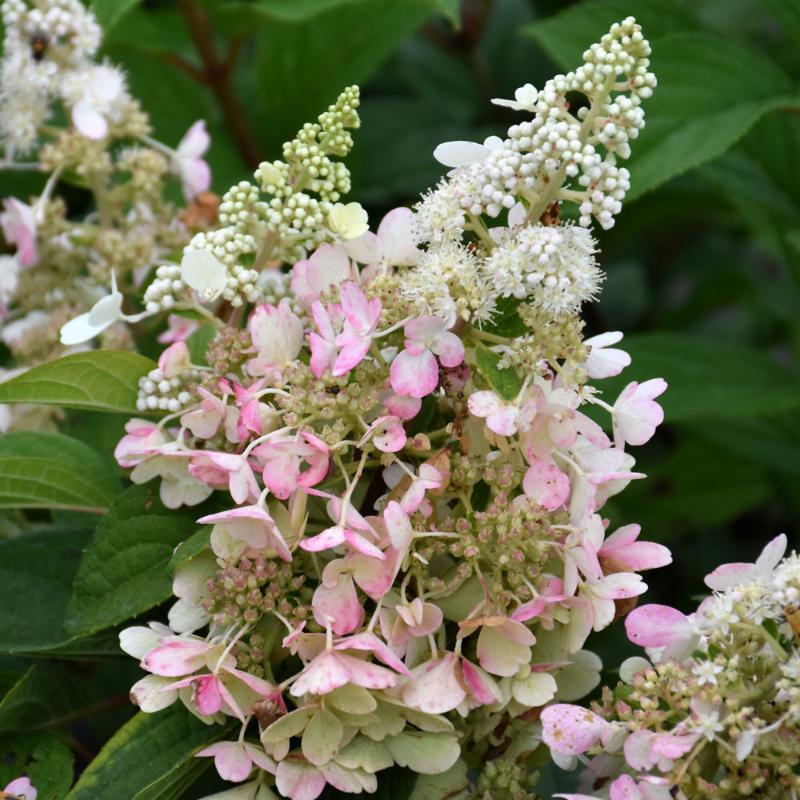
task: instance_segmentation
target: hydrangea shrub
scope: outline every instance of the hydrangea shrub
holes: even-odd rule
[[[27,367],[59,353],[93,355],[92,344],[134,347],[146,325],[166,349],[133,378],[130,404],[137,408],[113,454],[121,469],[178,529],[195,528],[170,558],[172,600],[158,621],[139,620],[119,632],[119,646],[142,667],[130,698],[148,716],[173,708],[207,726],[207,741],[191,751],[234,787],[212,796],[222,800],[311,800],[337,793],[390,795],[397,769],[413,776],[413,800],[535,798],[542,765],[579,772],[579,792],[555,795],[574,800],[654,800],[739,797],[796,798],[800,782],[800,667],[797,650],[800,567],[779,535],[753,564],[724,564],[706,578],[712,593],[691,616],[662,605],[636,605],[647,587],[640,573],[670,564],[670,550],[643,537],[636,521],[612,518],[605,503],[642,475],[630,450],[648,443],[663,420],[661,376],[630,382],[614,397],[604,387],[631,364],[620,330],[585,336],[586,307],[600,297],[604,277],[594,228],[612,228],[631,184],[625,164],[645,123],[644,103],[656,88],[648,43],[633,16],[612,25],[574,70],[495,102],[521,115],[504,137],[442,143],[433,154],[449,172],[412,206],[392,209],[375,224],[351,193],[347,160],[359,124],[360,89],[352,85],[269,160],[217,200],[210,194],[205,123],[195,122],[175,150],[156,140],[120,69],[96,59],[101,33],[91,13],[74,0],[5,0],[0,125],[6,168],[39,169],[50,176],[42,194],[31,202],[8,197],[0,221],[14,255],[4,256],[0,290],[4,342]],[[622,618],[626,633],[648,655],[623,662],[618,686],[605,686],[589,637]],[[80,221],[68,216],[54,189],[66,174],[90,191],[96,207]],[[22,773],[5,788],[5,795],[37,800],[36,782]],[[48,374],[44,364],[6,384]],[[124,619],[159,604],[156,594]],[[179,185],[186,208],[167,198]],[[100,552],[92,544],[81,569]]]

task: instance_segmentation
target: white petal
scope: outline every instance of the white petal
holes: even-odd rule
[[[641,671],[652,667],[651,662],[642,657],[634,656],[626,659],[620,666],[619,671],[621,680],[627,684],[631,684],[634,676]]]
[[[134,626],[121,631],[119,635],[120,648],[129,655],[140,660],[151,650],[159,644],[161,637],[159,633],[147,627],[141,626]]]
[[[210,144],[210,137],[206,129],[204,120],[198,120],[189,128],[187,132],[181,140],[177,148],[177,152],[183,157],[190,159],[200,158],[207,150]]]
[[[503,149],[504,145],[503,140],[499,137],[495,135],[491,135],[485,139],[483,145],[490,151],[497,151]]]
[[[94,140],[98,140],[104,138],[108,131],[108,125],[106,119],[94,108],[85,101],[80,101],[72,107],[72,119],[77,129],[86,137]]]
[[[187,248],[184,253],[181,264],[181,277],[184,282],[206,299],[212,299],[225,288],[227,280],[227,270],[224,264],[208,251],[191,248]]]
[[[484,160],[489,154],[489,149],[483,145],[468,141],[453,141],[440,144],[435,149],[433,154],[435,159],[447,167],[455,168],[467,164]]]
[[[88,320],[90,325],[97,328],[104,328],[112,324],[121,318],[121,307],[123,300],[123,295],[117,291],[98,300],[89,312]]]
[[[170,626],[176,633],[192,633],[208,624],[210,618],[208,614],[203,608],[190,606],[182,600],[178,600],[170,609],[168,613],[168,618]]]
[[[348,256],[353,259],[362,264],[370,264],[377,263],[383,254],[381,243],[376,234],[367,231],[356,238],[346,240],[343,244],[344,249]]]
[[[69,321],[61,328],[60,337],[61,343],[65,345],[76,345],[88,341],[103,331],[109,325],[93,326],[90,321],[90,313],[85,313]]]
[[[738,760],[743,761],[749,756],[757,742],[758,735],[756,731],[748,730],[742,733],[736,744],[736,755]]]

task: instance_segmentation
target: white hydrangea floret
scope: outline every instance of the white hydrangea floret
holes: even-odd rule
[[[489,281],[496,287],[498,294],[523,299],[556,315],[573,311],[596,297],[603,277],[595,259],[596,243],[588,229],[573,225],[553,226],[536,225],[522,228],[508,236],[505,241],[492,252],[485,264]]]

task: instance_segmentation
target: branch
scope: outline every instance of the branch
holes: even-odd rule
[[[247,122],[240,104],[233,90],[230,79],[232,74],[233,66],[241,44],[240,37],[233,41],[223,61],[218,58],[214,45],[212,28],[206,11],[194,0],[177,0],[177,6],[184,17],[193,42],[198,52],[203,66],[202,71],[175,56],[167,58],[197,79],[208,85],[213,92],[229,127],[238,150],[245,162],[251,167],[256,167],[263,159],[260,146]]]

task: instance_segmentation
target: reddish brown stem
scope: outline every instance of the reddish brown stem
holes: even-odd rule
[[[236,56],[241,45],[241,39],[234,40],[228,52],[223,59],[218,58],[214,44],[212,28],[206,11],[194,0],[177,0],[177,5],[185,19],[192,39],[200,57],[203,66],[201,70],[174,56],[168,59],[205,84],[213,91],[241,156],[250,167],[256,167],[263,159],[260,146],[249,126],[231,84],[231,77]]]

